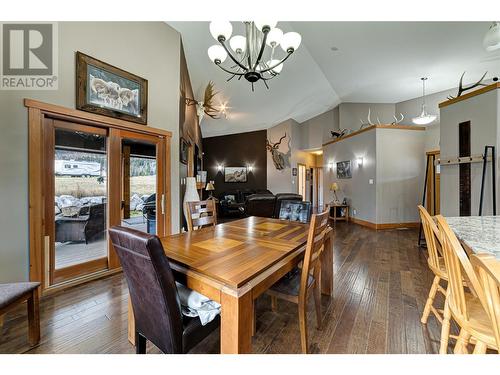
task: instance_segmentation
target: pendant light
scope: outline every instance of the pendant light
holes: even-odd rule
[[[427,79],[427,77],[423,77],[422,79],[421,77],[423,87],[422,104],[421,108],[422,108],[421,114],[419,116],[412,119],[412,122],[417,125],[426,125],[430,124],[436,120],[437,116],[429,114],[426,110],[425,97],[425,82]]]
[[[486,51],[491,52],[500,49],[500,22],[493,22],[485,36],[483,40],[483,45],[486,50]]]

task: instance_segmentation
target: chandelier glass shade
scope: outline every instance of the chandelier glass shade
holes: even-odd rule
[[[436,120],[437,116],[435,115],[429,114],[426,109],[425,98],[425,81],[428,79],[426,77],[422,78],[421,77],[423,87],[422,104],[421,106],[422,110],[420,115],[419,116],[412,119],[412,122],[417,125],[426,125],[430,124]]]
[[[493,22],[485,36],[483,40],[483,45],[486,50],[486,51],[491,52],[500,49],[500,22]]]
[[[301,35],[295,32],[289,32],[285,33],[280,29],[276,27],[277,22],[265,21],[244,22],[246,36],[238,35],[232,36],[233,28],[231,23],[227,21],[212,21],[209,28],[211,34],[218,43],[208,48],[208,56],[218,67],[230,75],[228,81],[235,77],[239,79],[243,77],[252,84],[252,92],[256,81],[262,80],[268,89],[267,81],[279,75],[283,68],[283,63],[297,50],[301,42]],[[278,45],[286,53],[278,58],[276,51]],[[221,64],[229,57],[232,65],[225,66]]]

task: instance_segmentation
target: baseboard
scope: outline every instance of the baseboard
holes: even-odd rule
[[[381,223],[379,224],[363,220],[358,218],[350,217],[350,221],[356,224],[364,226],[372,229],[379,230],[395,229],[402,228],[418,228],[420,224],[420,222],[401,223]]]
[[[377,229],[377,224],[367,221],[353,217],[351,217],[350,216],[349,221],[359,225],[367,227],[373,229]]]

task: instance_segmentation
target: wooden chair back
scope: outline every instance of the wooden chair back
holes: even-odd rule
[[[326,211],[322,213],[312,215],[309,228],[307,244],[303,262],[300,286],[300,295],[304,297],[307,290],[308,278],[312,271],[316,280],[318,283],[321,267],[321,262],[320,260],[321,254],[324,249],[324,244],[325,236],[328,226],[329,212]]]
[[[200,229],[204,227],[217,225],[217,218],[216,205],[214,199],[207,199],[209,200],[202,201],[186,202],[187,219],[188,231],[192,231],[196,229]]]
[[[471,256],[471,262],[477,271],[480,283],[481,283],[485,297],[485,301],[488,313],[490,317],[498,348],[500,348],[500,262],[493,254],[475,254]]]
[[[469,317],[465,297],[464,280],[472,293],[477,296],[485,307],[482,289],[476,274],[468,257],[465,251],[443,216],[436,215],[444,255],[445,263],[448,273],[448,281],[449,301],[450,309],[460,325],[469,322]]]
[[[434,273],[439,276],[442,276],[442,271],[439,263],[439,259],[442,254],[440,253],[441,249],[441,243],[439,237],[439,230],[436,224],[433,219],[428,212],[423,206],[419,205],[418,207],[422,223],[422,226],[427,246],[428,254],[428,262],[429,266]]]

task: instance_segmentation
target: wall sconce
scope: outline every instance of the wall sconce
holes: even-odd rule
[[[329,170],[332,171],[333,171],[334,165],[333,161],[332,163],[331,161],[328,165]]]
[[[217,170],[218,172],[222,172],[223,168],[223,165],[219,165],[221,164],[217,165]]]
[[[254,168],[253,165],[249,165],[247,166],[248,172],[253,172]]]
[[[357,159],[357,163],[358,167],[361,167],[363,164],[363,157],[358,157]]]

